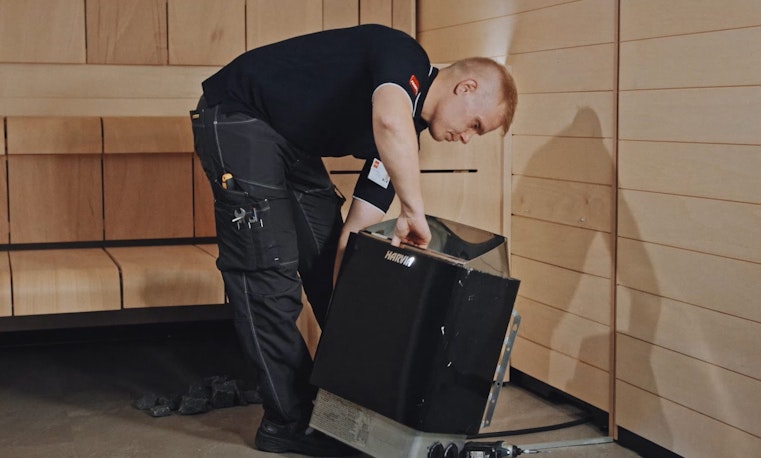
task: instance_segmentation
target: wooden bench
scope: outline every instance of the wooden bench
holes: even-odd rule
[[[221,277],[215,266],[216,253],[211,192],[193,150],[190,123],[182,117],[9,117],[2,120],[6,133],[0,171],[0,241],[5,246],[0,253],[0,317],[120,310],[134,308],[216,304],[224,304],[225,298]]]

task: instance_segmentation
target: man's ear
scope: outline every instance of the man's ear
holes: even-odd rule
[[[458,94],[468,92],[473,92],[477,89],[478,85],[477,81],[473,79],[466,79],[459,82],[455,87],[455,94]]]

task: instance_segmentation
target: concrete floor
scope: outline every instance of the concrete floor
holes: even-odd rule
[[[262,414],[261,406],[253,405],[214,410],[205,414],[154,418],[132,406],[133,401],[147,392],[170,393],[184,392],[190,385],[210,376],[227,375],[253,384],[253,375],[247,370],[235,339],[224,327],[213,332],[169,331],[162,328],[126,334],[102,329],[81,342],[83,333],[72,340],[72,334],[33,334],[0,342],[0,458],[65,457],[266,457],[275,455],[256,451],[253,447],[253,438]],[[578,418],[576,407],[551,402],[528,393],[521,388],[505,385],[493,424],[488,431],[505,431],[558,423]],[[605,436],[596,426],[587,424],[563,430],[505,438],[508,443],[520,445]],[[639,455],[614,443],[558,448],[543,452],[557,458],[572,457],[635,457]]]

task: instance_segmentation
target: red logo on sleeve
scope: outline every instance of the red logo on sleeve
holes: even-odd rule
[[[420,87],[419,83],[415,75],[414,74],[410,76],[409,83],[414,95],[417,95],[419,91]]]

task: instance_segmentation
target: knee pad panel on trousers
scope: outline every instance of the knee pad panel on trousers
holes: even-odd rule
[[[215,220],[219,249],[218,268],[223,271],[234,270],[253,271],[279,268],[287,264],[296,264],[298,260],[298,249],[295,242],[295,230],[283,227],[283,212],[287,215],[284,221],[290,221],[291,217],[286,213],[291,211],[287,199],[255,198],[246,193],[232,190],[216,189],[215,210]]]

